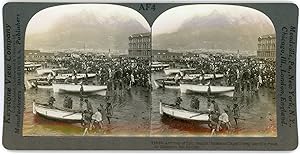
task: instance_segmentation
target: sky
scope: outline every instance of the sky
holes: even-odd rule
[[[27,26],[26,33],[29,34],[39,33],[47,31],[61,16],[66,15],[70,15],[79,13],[82,11],[87,11],[94,14],[100,18],[98,19],[104,18],[113,17],[111,18],[117,17],[124,20],[135,19],[139,22],[147,29],[150,31],[150,29],[149,25],[143,16],[136,11],[130,8],[122,6],[117,5],[105,4],[69,4],[67,5],[63,5],[51,7],[43,10],[35,14],[31,19]]]
[[[239,6],[229,5],[207,4],[200,4],[198,5],[189,5],[181,6],[170,9],[166,11],[157,18],[154,23],[152,27],[153,35],[156,35],[166,33],[171,33],[177,31],[177,30],[184,22],[192,17],[197,16],[201,17],[202,16],[207,16],[213,12],[215,10],[216,10],[221,13],[223,13],[233,18],[234,19],[236,19],[240,17],[246,17],[255,19],[256,17],[265,18],[272,26],[273,24],[269,18],[263,13],[257,10],[251,8]]]

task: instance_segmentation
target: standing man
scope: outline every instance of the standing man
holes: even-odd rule
[[[85,102],[87,106],[87,111],[92,113],[93,111],[93,109],[91,103],[87,100],[89,99],[85,99]]]
[[[232,111],[233,113],[233,117],[235,121],[236,127],[237,129],[238,125],[238,120],[240,116],[240,112],[238,104],[234,104],[233,107]]]
[[[229,122],[228,110],[226,109],[224,109],[224,113],[221,114],[218,119],[217,131],[219,131],[221,124],[225,124],[227,128],[228,131],[231,127],[230,120]]]
[[[107,101],[106,107],[105,110],[106,110],[108,123],[110,124],[110,119],[113,114],[112,105],[110,101]]]
[[[80,89],[80,97],[83,98],[84,91],[82,83],[79,85],[81,86]]]
[[[48,106],[53,107],[54,102],[56,101],[54,97],[52,96],[51,96],[48,101]]]
[[[179,109],[182,102],[183,101],[180,96],[178,96],[175,102],[175,107]]]
[[[195,96],[194,106],[195,104],[195,109],[198,110],[200,109],[200,102],[198,98],[196,97]]]
[[[100,129],[103,127],[103,117],[101,113],[101,108],[97,108],[97,110],[92,116],[92,124],[95,128],[99,130]]]

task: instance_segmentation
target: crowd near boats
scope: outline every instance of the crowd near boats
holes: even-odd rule
[[[38,90],[41,89],[48,89],[53,90],[53,93],[70,96],[64,100],[63,108],[59,108],[55,106],[56,99],[50,95],[47,104],[33,101],[33,113],[49,119],[67,122],[80,122],[85,129],[84,136],[90,128],[101,125],[105,114],[107,118],[113,117],[112,112],[114,104],[121,100],[125,92],[130,91],[132,87],[138,86],[147,89],[151,89],[150,70],[149,60],[145,59],[134,58],[114,57],[96,56],[93,54],[83,54],[79,56],[70,56],[58,59],[51,59],[45,62],[38,67],[26,70],[36,75],[31,78],[26,78],[27,85],[24,87]],[[91,104],[88,99],[92,95],[100,95],[106,97],[107,103],[105,107],[101,105],[96,109],[93,109]],[[72,94],[75,94],[80,97],[81,110],[74,110],[72,105],[73,103]]]
[[[109,118],[113,117],[113,107],[117,100],[121,100],[125,92],[136,86],[142,87],[150,91],[159,88],[176,90],[179,94],[175,102],[165,102],[160,99],[159,106],[159,113],[177,119],[181,119],[191,121],[196,121],[202,124],[207,124],[212,130],[212,135],[224,128],[229,129],[232,125],[229,120],[229,115],[233,115],[235,120],[236,125],[239,118],[239,104],[236,103],[232,106],[228,105],[225,109],[220,109],[218,103],[214,98],[223,97],[228,97],[236,102],[242,102],[249,96],[257,94],[262,86],[268,88],[275,89],[275,62],[270,60],[265,60],[248,57],[238,57],[234,55],[210,55],[206,57],[193,57],[169,60],[158,62],[152,62],[148,59],[144,58],[122,57],[123,56],[114,57],[90,54],[82,54],[79,56],[67,56],[63,58],[51,59],[41,64],[33,62],[25,62],[26,71],[31,72],[35,71],[35,77],[26,79],[26,88],[43,89],[49,89],[58,94],[77,94],[80,98],[81,109],[77,110],[73,110],[71,97],[66,97],[64,103],[64,108],[59,108],[55,106],[55,98],[50,95],[47,104],[33,101],[33,113],[47,118],[66,122],[79,123],[85,128],[84,135],[93,127],[102,127],[103,123],[103,115],[107,116],[109,122]],[[88,99],[92,95],[106,96],[107,103],[104,108],[101,104],[97,109],[93,109]],[[208,105],[204,110],[199,106],[200,102],[194,95],[200,95],[207,98]],[[181,97],[183,94],[191,97],[190,108],[182,107],[183,101]],[[159,72],[163,75],[151,81],[151,73]],[[84,108],[82,104],[86,104]]]
[[[231,123],[235,123],[237,128],[237,122],[239,118],[241,120],[239,108],[243,101],[247,101],[250,96],[257,95],[261,87],[275,89],[275,62],[271,60],[246,57],[240,57],[233,55],[210,55],[207,57],[191,57],[174,60],[170,63],[178,65],[178,68],[166,68],[163,70],[165,75],[160,78],[157,78],[153,81],[156,88],[169,89],[175,89],[179,91],[179,95],[174,103],[167,103],[160,100],[160,114],[169,116],[173,118],[191,121],[198,121],[201,123],[207,123],[212,129],[212,136],[223,127],[228,130],[234,127]],[[229,103],[225,108],[221,109],[215,99],[220,97],[228,97],[235,103],[231,106]],[[200,110],[198,99],[193,96],[200,95],[207,98],[207,108]],[[184,102],[181,98],[182,93],[188,96],[190,93],[191,102]],[[190,104],[190,108],[185,108],[181,105],[186,103]],[[233,115],[234,122],[229,120]]]

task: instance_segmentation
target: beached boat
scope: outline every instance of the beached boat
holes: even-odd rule
[[[26,81],[28,88],[33,88],[48,89],[52,89],[52,83],[50,83],[46,80],[39,80],[31,79]]]
[[[197,70],[194,68],[172,68],[174,69],[169,68],[165,68],[164,71],[165,74],[168,75],[179,73],[183,71],[187,71],[188,70],[192,71],[193,70]]]
[[[157,87],[163,87],[169,89],[180,89],[180,83],[190,84],[203,85],[201,84],[207,85],[209,80],[214,78],[214,75],[212,74],[206,74],[204,75],[204,79],[205,81],[203,82],[202,76],[190,75],[187,74],[179,80],[181,82],[175,82],[175,81],[174,77],[168,77],[154,80],[154,85]],[[216,74],[215,77],[217,79],[221,78],[225,75],[221,74]]]
[[[74,85],[76,84],[59,84],[53,83],[52,85],[53,87],[53,91],[57,93],[80,93],[81,84],[80,86],[80,84]],[[94,85],[83,85],[83,90],[84,94],[94,94],[105,95],[107,87],[106,85],[100,85],[102,86]]]
[[[202,79],[202,75],[200,74],[185,74],[183,78],[184,79],[190,79],[199,78],[201,80]],[[213,79],[214,78],[214,74],[204,74],[204,78],[205,80],[209,79]],[[219,79],[224,77],[224,75],[222,74],[215,74],[215,79]]]
[[[180,89],[181,93],[200,93],[207,94],[209,87],[208,85],[202,85],[184,84],[180,84]],[[223,95],[231,97],[233,97],[234,91],[234,87],[232,86],[210,86],[210,94],[215,95]]]
[[[43,104],[33,103],[33,112],[34,114],[39,115],[45,118],[49,119],[62,121],[66,122],[79,123],[82,121],[82,113],[79,111],[73,111],[69,110],[61,109],[55,107],[51,107],[47,105]]]
[[[169,67],[169,64],[167,64],[160,62],[152,62],[151,66],[151,70],[154,70],[152,71],[157,70],[161,70],[165,68]]]
[[[160,114],[163,115],[167,115],[174,118],[184,120],[194,121],[198,121],[204,123],[210,123],[209,116],[209,111],[195,111],[189,110],[182,108],[178,108],[174,107],[174,105],[169,104],[165,104],[161,102],[160,103]]]
[[[24,65],[24,69],[25,71],[29,71],[34,70],[42,66],[40,65],[42,64],[38,64],[33,62],[25,62]]]
[[[160,88],[165,87],[163,88],[172,89],[180,89],[180,84],[177,82],[176,84],[175,80],[160,79],[156,79],[155,81],[154,79],[154,83],[155,87]],[[164,85],[163,83],[164,81]]]
[[[94,73],[82,74],[84,73],[78,73],[80,74],[76,74],[76,78],[79,79],[85,78],[86,76],[86,74],[88,78],[92,78],[96,76],[96,74]],[[56,79],[63,78],[65,79],[69,77],[73,77],[74,75],[71,73],[68,73],[64,74],[59,74],[55,77]]]
[[[37,74],[41,75],[45,74],[49,74],[54,72],[57,71],[65,71],[69,69],[67,68],[42,68],[44,69],[39,69],[35,70],[37,71]]]

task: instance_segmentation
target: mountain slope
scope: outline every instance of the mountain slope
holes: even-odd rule
[[[128,36],[135,33],[141,33],[149,31],[140,23],[134,19],[130,18],[125,19],[116,17],[99,17],[87,11],[83,11],[78,14],[62,16],[59,20],[57,20],[49,30],[45,32],[26,35],[26,48],[29,49],[47,49],[45,50],[76,48],[83,48],[85,43],[86,48],[95,49],[106,50],[110,49],[115,50],[125,51],[128,47]]]
[[[194,16],[183,22],[176,32],[160,34],[153,37],[153,49],[164,49],[169,48],[177,50],[188,49],[197,49],[201,48],[208,49],[220,49],[243,50],[248,50],[255,51],[257,48],[257,38],[262,35],[267,34],[275,33],[273,26],[269,22],[264,16],[248,16],[238,15],[232,16],[218,12],[215,10],[207,16]],[[153,33],[155,34],[155,29],[153,29]]]

